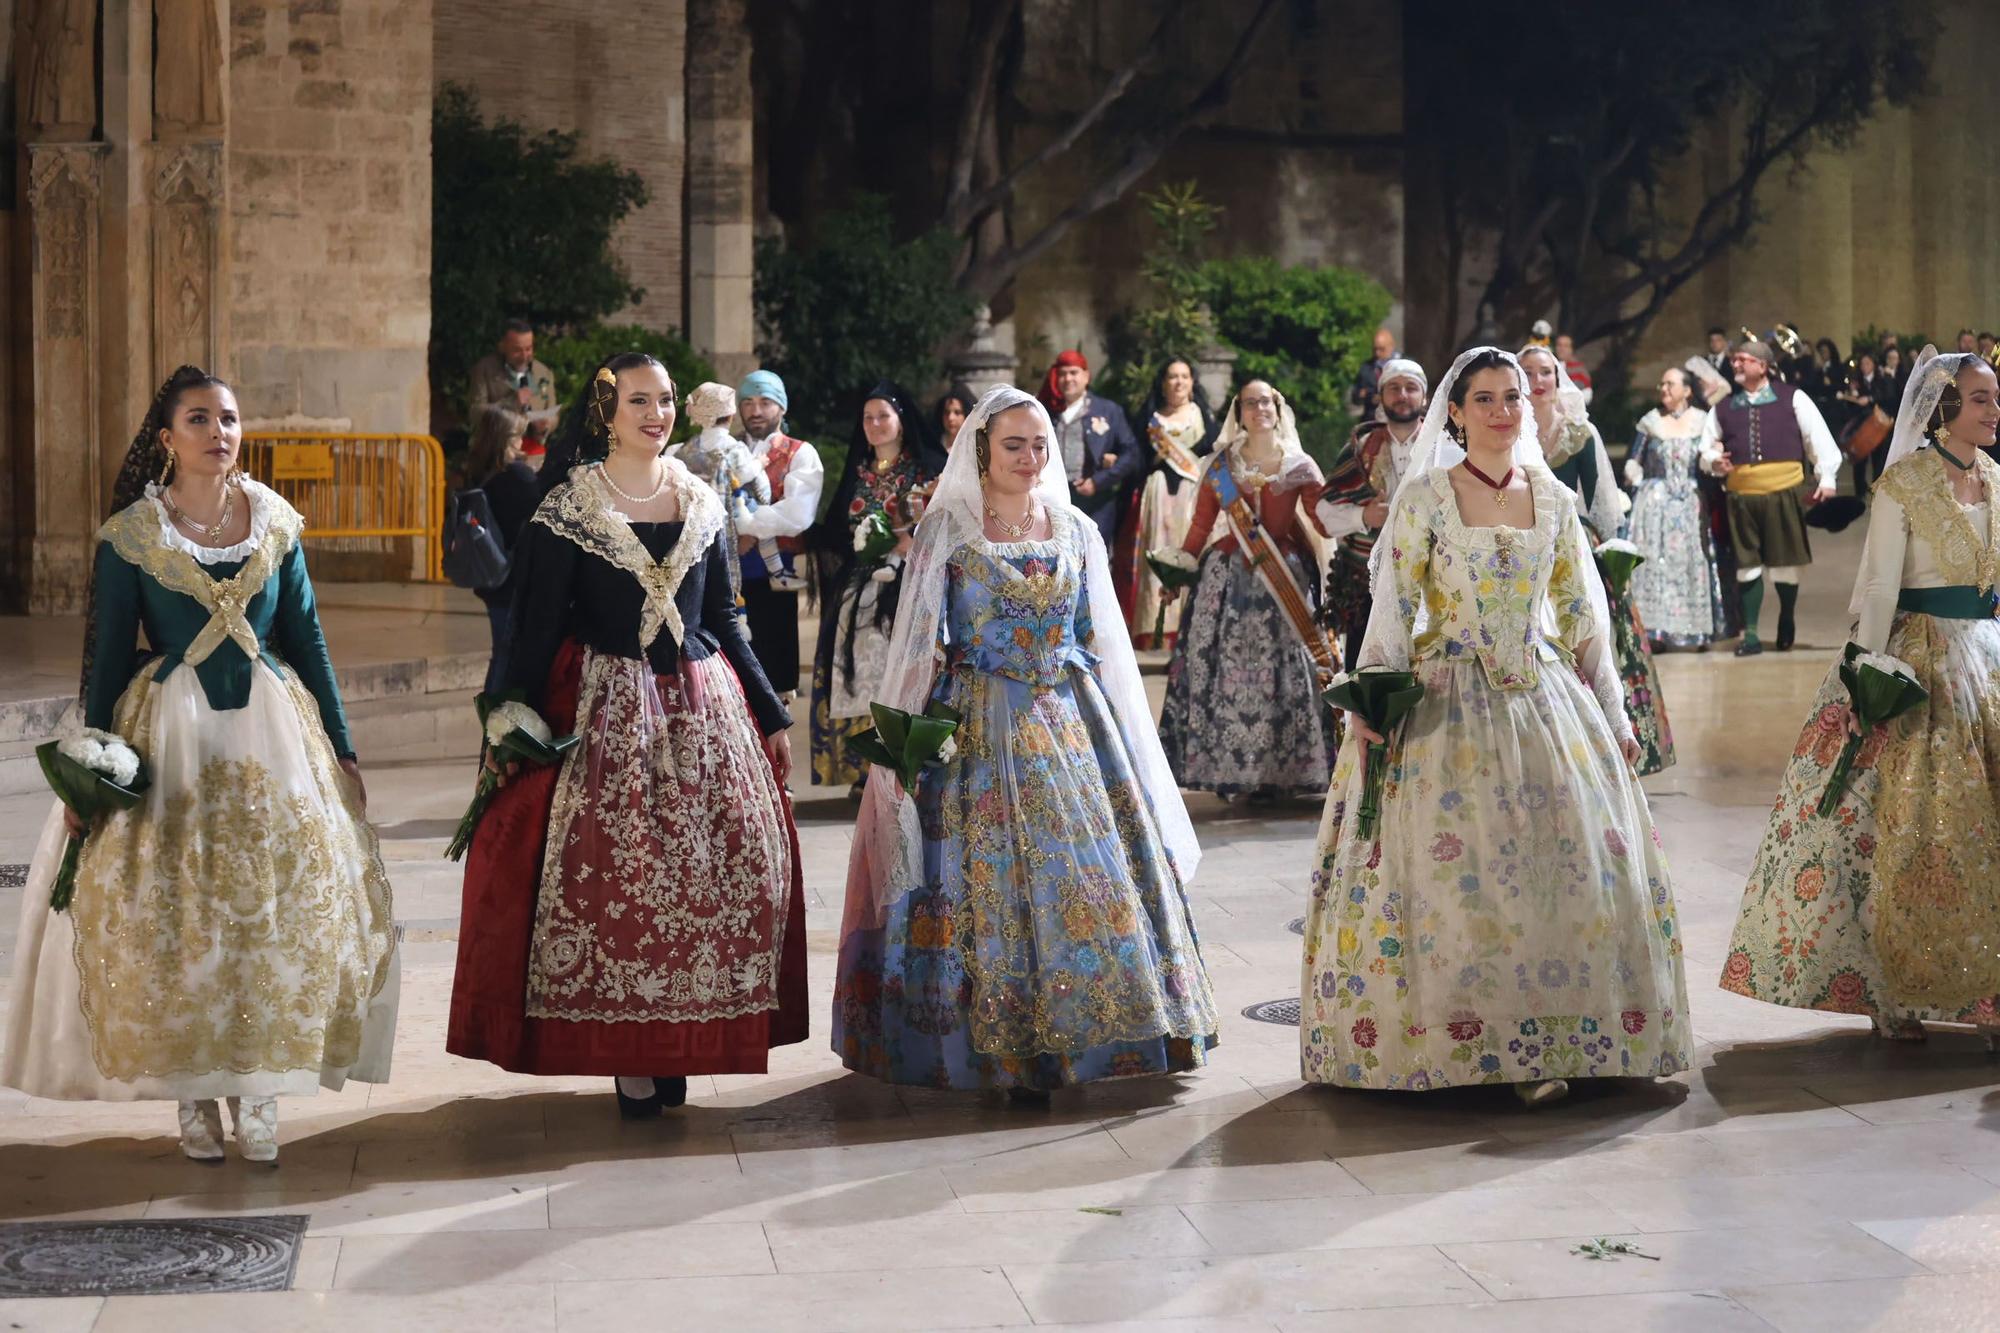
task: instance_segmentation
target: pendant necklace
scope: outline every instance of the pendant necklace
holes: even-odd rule
[[[173,519],[198,537],[206,544],[213,545],[218,537],[226,530],[233,516],[234,486],[224,485],[224,501],[220,517],[211,525],[202,525],[191,518],[177,505],[169,491],[162,489],[160,495]]]
[[[1012,540],[1020,540],[1028,535],[1033,529],[1036,517],[1035,508],[1031,499],[1023,520],[1018,524],[1010,523],[997,512],[989,503],[985,505],[985,515],[1000,530]]]
[[[1464,466],[1473,477],[1493,490],[1496,505],[1504,510],[1507,505],[1507,498],[1504,491],[1513,478],[1515,469],[1511,466],[1501,478],[1496,481],[1473,464],[1468,457],[1464,462]]]

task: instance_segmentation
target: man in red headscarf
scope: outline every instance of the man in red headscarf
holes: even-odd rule
[[[1090,371],[1083,353],[1071,348],[1060,353],[1048,373],[1041,395],[1055,425],[1057,448],[1070,484],[1072,501],[1095,520],[1108,546],[1114,544],[1122,512],[1147,461],[1121,407],[1089,391]]]

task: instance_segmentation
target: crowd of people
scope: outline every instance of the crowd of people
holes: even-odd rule
[[[1202,852],[1181,792],[1323,798],[1301,966],[1301,1074],[1314,1084],[1410,1091],[1500,1083],[1539,1106],[1582,1077],[1671,1077],[1694,1058],[1669,862],[1639,779],[1674,762],[1652,651],[1728,638],[1731,591],[1753,654],[1766,584],[1777,596],[1776,648],[1791,649],[1810,513],[1830,499],[1841,456],[1823,414],[1761,338],[1666,372],[1622,473],[1615,469],[1566,349],[1542,330],[1517,349],[1473,347],[1437,376],[1381,339],[1356,394],[1369,413],[1323,476],[1280,389],[1253,377],[1216,413],[1184,357],[1159,366],[1137,424],[1092,388],[1087,358],[1064,351],[1032,393],[1008,385],[924,406],[893,381],[867,390],[832,494],[814,445],[789,434],[779,376],[686,387],[642,352],[610,357],[555,419],[538,471],[520,459],[536,373],[503,353],[475,447],[508,568],[493,588],[493,696],[564,752],[544,765],[489,743],[480,761],[491,802],[471,833],[447,1049],[527,1074],[608,1076],[627,1117],[682,1103],[691,1075],[763,1072],[772,1048],[807,1037],[802,865],[790,796],[792,714],[805,687],[810,780],[858,794],[834,984],[831,1043],[847,1068],[897,1084],[1004,1091],[1022,1103],[1098,1079],[1191,1070],[1213,1058],[1219,1021],[1187,894]],[[0,1081],[41,1097],[177,1100],[186,1155],[221,1156],[223,1097],[245,1157],[275,1158],[276,1098],[385,1077],[398,993],[393,907],[301,553],[299,515],[239,470],[240,412],[229,385],[189,367],[166,382],[132,444],[98,548],[82,720],[137,750],[152,782],[130,808],[92,818],[57,802],[28,881]],[[1884,1037],[1916,1039],[1929,1019],[2000,1028],[2000,880],[2000,531],[1991,522],[2000,385],[1980,354],[1923,351],[1901,381],[1853,603],[1855,640],[1812,707],[1749,885],[1723,985],[1776,1003],[1871,1016]],[[874,704],[953,721],[952,738],[919,770],[866,763]],[[1893,660],[1929,699],[1890,723],[1850,707],[1841,667]],[[1156,724],[1134,643],[1168,650],[1166,703]],[[1400,691],[1408,710],[1391,721],[1353,702],[1371,677]],[[804,587],[816,588],[819,630],[808,675],[798,636]],[[50,903],[71,839],[80,840],[73,902]],[[1846,783],[1830,818],[1811,812],[1836,767]]]

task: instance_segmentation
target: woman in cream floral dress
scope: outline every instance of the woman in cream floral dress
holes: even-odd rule
[[[1611,647],[1611,624],[1573,493],[1541,464],[1520,363],[1496,348],[1464,353],[1440,387],[1375,555],[1374,606],[1359,667],[1414,671],[1426,693],[1387,744],[1388,775],[1377,837],[1363,840],[1357,824],[1366,745],[1343,745],[1321,827],[1305,943],[1301,1034],[1302,1076],[1311,1082],[1414,1091],[1470,1083],[1513,1083],[1529,1102],[1561,1096],[1570,1077],[1672,1075],[1692,1060],[1680,942],[1667,871],[1632,764],[1638,756]],[[1359,718],[1349,719],[1355,741],[1375,738]]]

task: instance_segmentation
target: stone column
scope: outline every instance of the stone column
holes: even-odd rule
[[[685,87],[688,127],[686,180],[687,308],[686,332],[690,342],[710,359],[722,381],[732,383],[757,364],[752,295],[753,255],[752,179],[753,167],[753,101],[751,79],[751,41],[745,0],[688,0]]]
[[[973,326],[965,346],[946,356],[946,368],[950,379],[965,383],[976,399],[995,386],[1011,383],[1015,369],[1015,359],[1012,353],[1002,350],[995,335],[990,309],[983,304],[975,314]]]
[[[154,146],[150,185],[152,212],[150,221],[151,267],[152,382],[162,381],[182,363],[214,369],[221,367],[224,349],[224,203],[223,144],[219,141]]]
[[[25,460],[32,479],[32,527],[27,540],[24,599],[30,614],[67,613],[82,609],[90,575],[92,539],[106,501],[94,447],[99,435],[96,383],[100,355],[99,304],[100,267],[99,218],[105,145],[83,143],[29,144],[27,194],[29,210],[29,318],[34,352],[29,430],[33,453]]]

